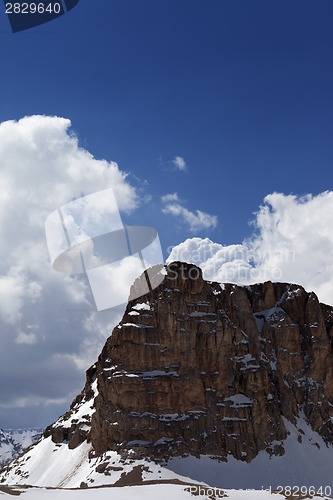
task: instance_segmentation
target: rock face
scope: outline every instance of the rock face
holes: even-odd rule
[[[169,265],[163,283],[148,294],[129,303],[122,321],[108,339],[96,364],[88,370],[86,387],[71,407],[71,411],[47,429],[46,435],[51,435],[54,442],[68,442],[71,449],[87,439],[97,454],[111,450],[134,456],[146,456],[157,459],[186,454],[210,454],[226,460],[228,455],[249,463],[262,450],[277,455],[284,453],[283,440],[287,437],[286,420],[296,424],[297,415],[303,415],[314,431],[320,434],[327,443],[333,443],[333,308],[319,303],[315,293],[308,293],[300,286],[283,283],[266,283],[243,287],[230,284],[224,285],[203,281],[200,268],[177,262]],[[298,439],[303,440],[301,430]]]
[[[95,400],[95,412],[92,418],[90,438],[97,453],[133,449],[138,453],[156,458],[186,454],[211,454],[225,459],[231,454],[237,459],[250,462],[262,449],[272,454],[284,454],[283,444],[275,444],[288,437],[283,418],[295,423],[298,413],[303,412],[311,427],[323,437],[326,442],[333,443],[333,309],[320,303],[314,293],[307,293],[301,286],[270,282],[244,287],[228,284],[224,285],[203,281],[200,269],[196,266],[177,262],[169,265],[164,282],[149,294],[129,303],[122,321],[114,330],[104,347],[96,365],[96,373],[99,393]]]

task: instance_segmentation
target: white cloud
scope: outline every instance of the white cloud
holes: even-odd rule
[[[2,349],[0,356],[0,377],[8,376],[11,367],[15,362],[16,372],[9,382],[7,398],[16,393],[18,398],[25,398],[25,379],[34,379],[33,390],[29,397],[60,400],[72,391],[67,384],[74,383],[81,377],[77,367],[79,357],[93,361],[100,349],[106,330],[110,333],[114,319],[111,314],[98,316],[94,324],[94,331],[86,328],[86,320],[95,312],[89,287],[84,280],[54,271],[51,266],[46,243],[44,225],[46,217],[52,212],[75,198],[109,188],[113,189],[119,209],[127,213],[135,209],[140,202],[135,189],[128,183],[127,174],[121,171],[116,163],[96,159],[86,150],[79,146],[78,139],[70,129],[71,123],[65,118],[41,116],[30,116],[17,121],[8,121],[0,124],[0,338]],[[51,370],[59,370],[59,359],[63,359],[63,376],[67,376],[65,384],[52,385]],[[101,199],[94,206],[94,217],[105,212],[105,200]],[[29,358],[24,355],[24,347],[29,343]],[[28,331],[31,324],[38,325],[38,331]],[[77,364],[68,360],[68,356],[76,355]],[[45,396],[40,395],[45,389]],[[49,360],[45,365],[43,359]]]
[[[15,342],[18,344],[23,344],[32,345],[36,343],[37,341],[37,337],[34,333],[30,333],[20,332],[19,333],[15,339]]]
[[[209,280],[247,284],[269,280],[299,283],[308,290],[313,290],[322,301],[333,305],[333,234],[332,227],[333,205],[333,192],[325,192],[315,196],[310,195],[303,197],[275,193],[267,195],[254,220],[255,233],[241,244],[237,245],[223,246],[208,239],[194,238],[185,241],[172,249],[168,261],[181,260],[194,263],[202,267],[205,278]]]
[[[8,274],[0,275],[0,318],[7,323],[13,325],[20,320],[22,307],[24,299],[24,291],[27,285],[26,279],[20,274],[18,274],[13,268]]]
[[[161,201],[164,206],[162,208],[162,212],[165,214],[172,215],[178,218],[183,223],[185,223],[190,231],[193,232],[215,228],[217,226],[218,220],[217,216],[208,214],[205,212],[198,210],[193,212],[181,205],[181,200],[176,192],[170,193],[161,196]]]
[[[218,220],[217,216],[208,214],[205,212],[198,210],[193,212],[184,207],[178,203],[170,203],[162,208],[162,213],[172,215],[178,218],[184,223],[185,223],[190,231],[193,232],[215,228],[218,224]]]
[[[66,404],[67,400],[66,398],[52,399],[47,399],[39,397],[29,396],[30,397],[14,398],[8,403],[2,402],[1,401],[0,406],[1,409],[11,409],[15,408],[16,409],[29,407],[33,406],[38,407],[44,406],[46,402],[47,406],[52,405]]]
[[[187,165],[184,158],[180,156],[175,156],[172,162],[173,165],[175,170],[182,171],[186,171],[187,169]]]

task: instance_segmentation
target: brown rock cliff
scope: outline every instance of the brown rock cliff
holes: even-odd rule
[[[251,461],[262,449],[274,454],[284,453],[283,447],[273,443],[285,439],[287,434],[282,417],[294,422],[299,412],[303,411],[313,429],[328,442],[333,443],[333,353],[332,349],[333,329],[333,309],[320,303],[314,293],[308,293],[300,286],[283,283],[266,283],[243,287],[230,284],[222,285],[204,281],[200,270],[197,266],[177,262],[170,264],[164,282],[148,294],[129,303],[121,323],[116,327],[106,343],[95,367],[99,394],[95,400],[96,411],[92,418],[90,438],[96,452],[134,449],[138,453],[156,458],[185,454],[213,454],[225,459],[229,453],[239,460]]]

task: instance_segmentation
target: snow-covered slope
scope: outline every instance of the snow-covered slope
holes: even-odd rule
[[[231,500],[281,500],[291,498],[299,499],[302,498],[310,498],[314,500],[324,500],[330,498],[324,495],[311,494],[307,496],[290,495],[288,490],[284,495],[281,491],[253,490],[235,490],[210,488],[203,485],[193,486],[178,484],[152,484],[140,486],[109,487],[93,489],[93,496],[94,500],[130,500],[128,499],[143,500],[155,499],[164,500],[190,500],[197,497],[203,500],[216,500],[220,498],[227,498]],[[24,493],[24,500],[90,500],[92,497],[92,490],[66,490],[56,489],[52,490],[32,488],[16,488],[11,490],[11,494],[17,494]],[[0,486],[0,498],[5,500],[12,498],[9,492],[1,492]]]
[[[285,441],[272,443],[272,447],[282,445],[286,453],[280,456],[270,456],[264,451],[260,452],[256,458],[249,463],[239,461],[230,456],[227,462],[219,462],[207,456],[201,456],[200,459],[194,457],[178,458],[171,459],[166,467],[177,473],[217,487],[246,489],[275,488],[279,486],[303,486],[308,488],[313,485],[318,491],[321,487],[329,494],[333,496],[333,446],[327,446],[321,437],[307,425],[304,414],[300,414],[295,426],[285,419],[285,425],[289,435]]]
[[[0,429],[0,466],[1,466],[9,462],[23,452],[27,448],[38,441],[42,435],[43,429],[28,429],[10,430],[6,430]]]
[[[9,467],[2,475],[0,480],[2,484],[12,485],[17,484],[29,484],[34,486],[75,488],[82,487],[84,482],[87,486],[141,484],[145,481],[156,480],[168,481],[180,478],[177,474],[155,463],[144,460],[124,460],[117,452],[108,452],[99,457],[93,457],[91,445],[85,442],[76,448],[71,450],[65,444],[54,444],[48,436],[16,461],[14,466]],[[196,482],[191,479],[191,483]]]

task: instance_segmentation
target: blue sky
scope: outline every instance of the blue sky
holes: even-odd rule
[[[150,225],[158,230],[166,258],[168,247],[193,237],[210,238],[214,243],[195,239],[179,247],[188,253],[190,247],[197,255],[191,259],[204,267],[208,279],[228,280],[230,268],[249,270],[249,260],[243,253],[255,254],[261,280],[271,277],[275,256],[258,258],[258,247],[264,252],[279,247],[296,252],[294,262],[280,263],[281,280],[295,281],[317,292],[323,301],[333,304],[333,233],[330,227],[333,213],[332,175],[333,141],[333,1],[329,0],[102,0],[82,0],[70,13],[40,27],[13,34],[6,15],[0,11],[0,123],[33,115],[59,116],[70,120],[79,143],[68,135],[66,121],[37,119],[0,127],[0,379],[5,380],[15,363],[16,370],[0,396],[0,427],[44,426],[66,409],[70,400],[83,385],[83,372],[96,358],[116,316],[75,314],[69,306],[86,304],[83,284],[52,275],[40,221],[70,197],[64,179],[70,179],[72,190],[76,174],[83,191],[101,190],[101,179],[91,173],[103,164],[89,160],[88,150],[97,160],[117,161],[120,170],[129,173],[126,179],[112,166],[108,179],[123,190],[122,205],[136,209],[122,215],[125,223]],[[205,228],[190,228],[189,221],[200,210],[210,221]],[[173,202],[161,203],[161,196],[178,193]],[[176,169],[175,157],[185,160],[186,169]],[[208,251],[210,261],[197,256]],[[72,164],[75,176],[67,177]],[[64,187],[57,200],[57,187]],[[256,229],[248,223],[256,218]],[[243,241],[255,237],[250,246]],[[299,199],[309,193],[313,198]]]
[[[240,1],[217,0],[201,1],[112,0],[82,1],[67,15],[43,26],[13,35],[5,16],[1,15],[1,121],[33,114],[43,114],[69,117],[82,145],[96,157],[117,161],[120,168],[149,183],[146,191],[156,196],[175,191],[186,201],[188,209],[199,209],[219,216],[219,227],[206,234],[225,244],[241,241],[249,233],[248,222],[266,194],[275,191],[299,194],[318,193],[332,187],[333,85],[333,7],[330,1]],[[159,215],[150,208],[134,215],[157,226],[165,248],[187,234],[170,228],[171,218]],[[184,157],[188,165],[188,172],[175,174],[162,167],[177,155]]]

